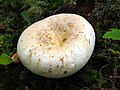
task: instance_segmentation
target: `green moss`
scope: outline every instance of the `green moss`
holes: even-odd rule
[[[61,1],[57,0],[53,1],[55,0],[50,1],[52,0],[25,0],[21,3],[24,3],[22,4],[26,6],[26,5],[30,8],[26,9],[26,10],[30,16],[32,22],[35,22],[44,18],[50,15],[53,10],[58,8],[58,6],[67,2],[69,0],[59,0]]]

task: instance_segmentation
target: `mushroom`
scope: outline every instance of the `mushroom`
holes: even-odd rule
[[[62,13],[64,14],[59,14],[50,16],[33,24],[26,29],[21,35],[18,41],[17,48],[17,52],[20,59],[24,66],[34,73],[40,75],[44,77],[53,78],[59,78],[66,77],[73,74],[78,71],[86,64],[90,57],[94,49],[95,41],[95,35],[93,27],[90,24],[86,19],[81,16],[74,14],[70,14]]]

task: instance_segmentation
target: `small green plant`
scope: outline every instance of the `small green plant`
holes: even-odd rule
[[[23,19],[24,21],[28,22],[28,25],[32,24],[31,23],[29,15],[26,11],[22,11],[20,14],[20,15]]]
[[[1,54],[0,57],[0,64],[3,65],[7,65],[13,62],[14,61],[10,58],[11,57],[6,54]]]
[[[110,39],[110,38],[114,40],[120,40],[120,29],[110,28],[112,29],[108,29],[113,31],[110,31],[106,32],[103,36],[103,38],[107,38]]]

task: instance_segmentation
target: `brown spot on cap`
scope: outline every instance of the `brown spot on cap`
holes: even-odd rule
[[[59,65],[57,65],[56,68],[59,68]]]
[[[65,42],[68,38],[65,38],[61,41]]]
[[[66,72],[68,71],[64,71],[64,74],[68,73]]]
[[[63,64],[64,60],[64,57],[60,58],[60,60]]]
[[[49,70],[47,71],[50,73],[53,71]]]
[[[51,50],[51,47],[49,47],[48,50]]]
[[[65,32],[68,30],[64,29],[64,33]]]
[[[52,72],[52,68],[51,67],[48,71],[50,74]]]
[[[29,57],[30,61],[32,57],[32,52],[30,48],[29,50]]]
[[[72,29],[74,28],[74,24],[73,23],[69,23],[69,28]]]

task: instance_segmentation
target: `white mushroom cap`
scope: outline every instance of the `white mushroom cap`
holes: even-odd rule
[[[74,14],[56,14],[58,15],[54,15],[47,18],[39,21],[33,24],[26,29],[21,35],[18,42],[17,48],[17,52],[20,59],[24,66],[26,67],[34,73],[35,73],[42,76],[50,78],[59,78],[68,76],[78,71],[79,70],[86,64],[90,57],[93,51],[95,43],[95,34],[93,29],[89,22],[84,18],[78,15]]]

